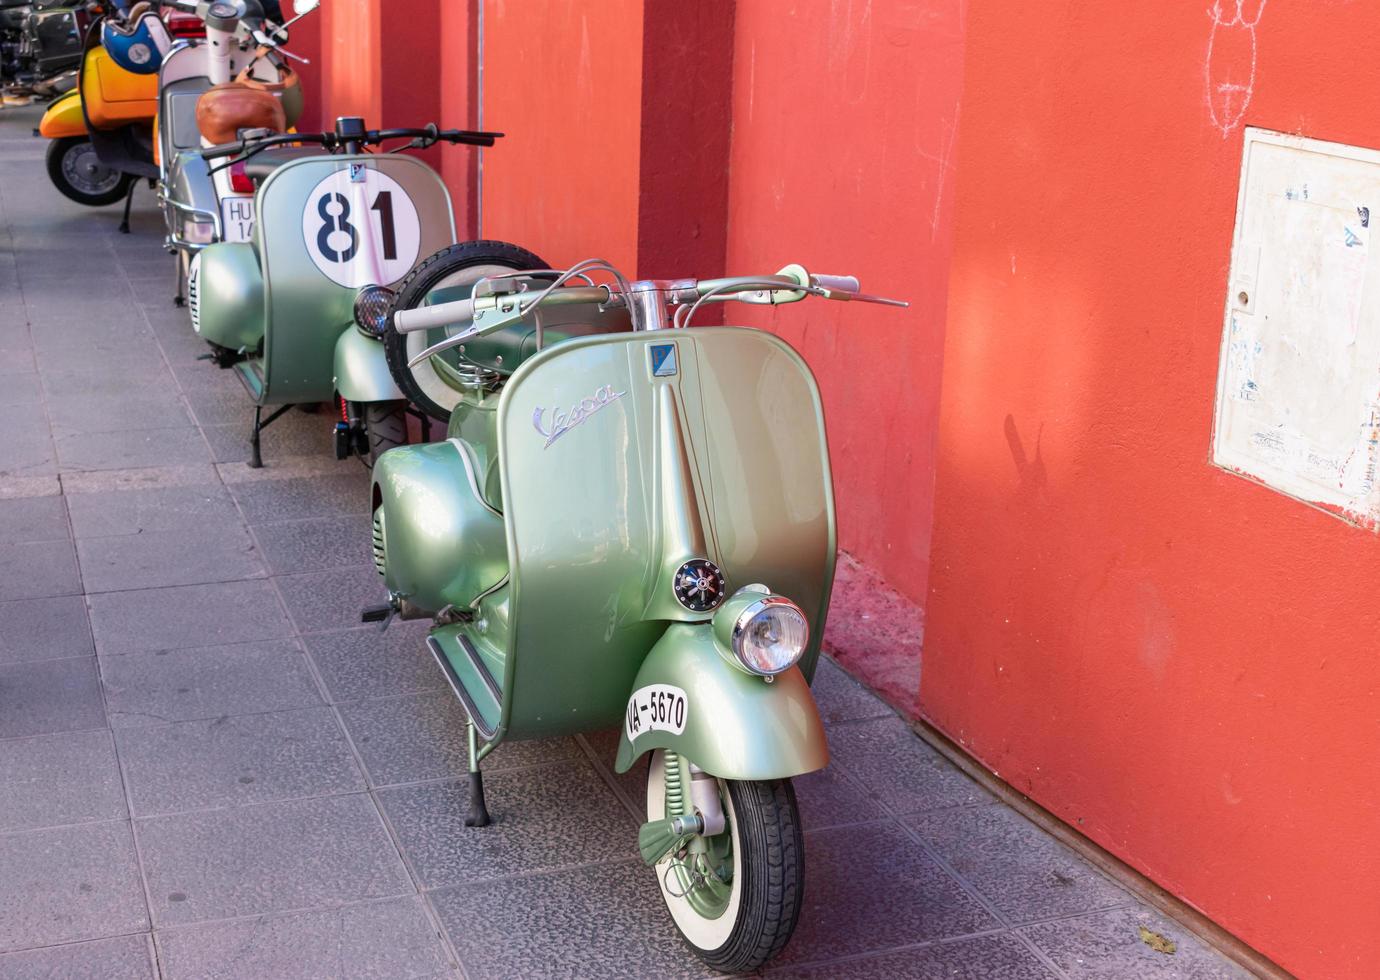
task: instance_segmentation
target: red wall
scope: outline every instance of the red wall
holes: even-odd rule
[[[482,187],[482,234],[528,247],[559,268],[596,255],[626,269],[635,269],[637,256],[642,54],[642,0],[602,0],[598,3],[572,3],[567,0],[525,0],[521,3],[483,0],[483,120],[485,127],[509,134],[494,149],[484,151]]]
[[[348,0],[334,3],[325,0],[318,11],[310,16],[320,18],[323,53],[320,75],[323,94],[322,119],[328,128],[338,116],[353,115],[364,117],[368,126],[377,127],[383,99],[380,58],[380,31],[384,22],[380,10],[381,0]],[[401,22],[391,18],[387,22],[390,27]]]
[[[952,239],[952,182],[962,69],[963,3],[959,0],[877,0],[871,3],[801,4],[785,0],[761,0],[737,5],[727,267],[738,274],[771,271],[797,261],[813,272],[859,275],[865,289],[911,300],[911,310],[810,301],[775,312],[734,308],[728,313],[736,321],[770,326],[798,348],[811,365],[824,392],[842,547],[873,568],[912,601],[923,602],[928,581],[936,422],[948,262]]]
[[[441,4],[439,28],[442,40],[434,73],[439,84],[437,94],[437,122],[444,128],[478,129],[478,80],[476,3],[445,2]],[[480,151],[472,147],[447,145],[440,149],[441,174],[451,191],[456,219],[457,235],[461,241],[477,238],[477,176]]]
[[[1234,118],[1221,85],[1252,87],[1245,123],[1362,145],[1378,146],[1376,88],[1357,79],[1356,40],[1380,35],[1380,7],[1365,2],[1245,0],[1244,18],[1260,25],[1220,28],[1207,64],[1212,3],[1105,4],[1063,0],[1034,4],[970,0],[953,261],[944,361],[930,600],[921,694],[922,712],[1020,789],[1301,977],[1373,978],[1380,962],[1380,795],[1375,775],[1380,732],[1380,663],[1375,656],[1380,555],[1375,536],[1209,465],[1209,445],[1241,147]],[[1220,0],[1226,22],[1237,16],[1235,0]]]

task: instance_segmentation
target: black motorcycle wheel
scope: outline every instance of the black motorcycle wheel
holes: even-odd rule
[[[106,206],[121,201],[136,178],[108,167],[99,161],[94,147],[87,137],[64,137],[50,142],[46,155],[47,171],[55,187],[66,197],[78,203],[92,207]]]
[[[543,260],[528,250],[505,242],[483,240],[459,243],[440,250],[418,265],[399,286],[397,296],[390,311],[383,339],[388,366],[395,381],[412,404],[429,416],[444,423],[449,421],[450,409],[440,404],[427,391],[408,367],[408,335],[399,334],[393,326],[393,312],[420,307],[432,290],[446,283],[447,279],[461,280],[463,271],[487,266],[518,271],[550,268]]]
[[[736,974],[755,971],[780,953],[789,941],[799,918],[804,888],[803,835],[796,801],[790,780],[746,781],[716,780],[727,823],[724,832],[714,837],[698,838],[696,848],[683,855],[668,854],[652,868],[665,903],[684,942],[706,964],[717,971]],[[678,794],[669,793],[666,751],[655,750],[650,760],[647,785],[647,814],[649,821],[666,817],[673,797],[686,800],[688,769],[683,770],[682,787]]]
[[[389,449],[408,444],[407,419],[407,403],[403,401],[369,402],[363,405],[363,418],[368,447],[367,452],[367,462],[371,468],[377,463],[380,456]]]

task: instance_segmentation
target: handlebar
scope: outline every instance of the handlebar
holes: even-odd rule
[[[477,304],[487,304],[490,308],[503,309],[493,301],[507,299],[511,307],[516,304],[517,296],[508,294],[499,296],[472,297],[462,300],[395,312],[393,320],[395,329],[400,333],[411,333],[474,319]],[[560,289],[545,301],[552,304],[609,303],[614,294],[605,286],[587,286]]]
[[[841,276],[818,274],[811,274],[810,279],[812,284],[831,291],[839,291],[856,293],[860,291],[860,283],[857,277],[851,276]]]
[[[337,132],[305,133],[287,133],[243,138],[237,141],[209,147],[201,151],[202,158],[208,160],[244,154],[248,157],[272,146],[293,143],[314,143],[333,151],[352,143],[376,145],[389,140],[410,138],[419,149],[441,142],[490,147],[505,134],[500,132],[457,130],[440,130],[433,123],[424,128],[405,128],[364,131],[357,135],[343,135]]]
[[[637,313],[637,305],[629,301],[633,294],[659,294],[664,305],[688,308],[685,317],[678,313],[672,325],[685,328],[701,303],[736,300],[750,303],[775,305],[799,301],[810,295],[841,301],[857,301],[908,308],[909,302],[862,293],[856,276],[811,275],[800,265],[789,265],[775,275],[721,278],[706,280],[643,281],[624,288],[605,285],[557,288],[564,277],[540,292],[503,292],[408,310],[396,310],[391,317],[392,328],[402,334],[469,322],[468,326],[409,359],[409,367],[417,365],[429,357],[471,339],[517,323],[539,306],[598,303],[603,309],[624,308]]]

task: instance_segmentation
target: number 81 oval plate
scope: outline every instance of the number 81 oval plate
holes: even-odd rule
[[[388,286],[405,277],[417,260],[421,239],[418,211],[406,192],[395,179],[369,166],[355,172],[363,179],[351,180],[351,170],[341,169],[324,178],[309,192],[302,213],[303,243],[314,264],[325,276],[346,289],[375,284]]]
[[[629,699],[625,719],[625,734],[630,742],[640,735],[653,731],[667,731],[678,735],[684,732],[688,710],[688,702],[685,692],[675,685],[653,684],[636,690]]]

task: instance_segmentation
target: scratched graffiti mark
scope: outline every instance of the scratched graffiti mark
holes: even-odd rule
[[[1207,106],[1212,125],[1221,132],[1224,139],[1241,124],[1252,97],[1256,74],[1256,30],[1268,0],[1215,0],[1207,12],[1212,21],[1209,35],[1205,70]]]

